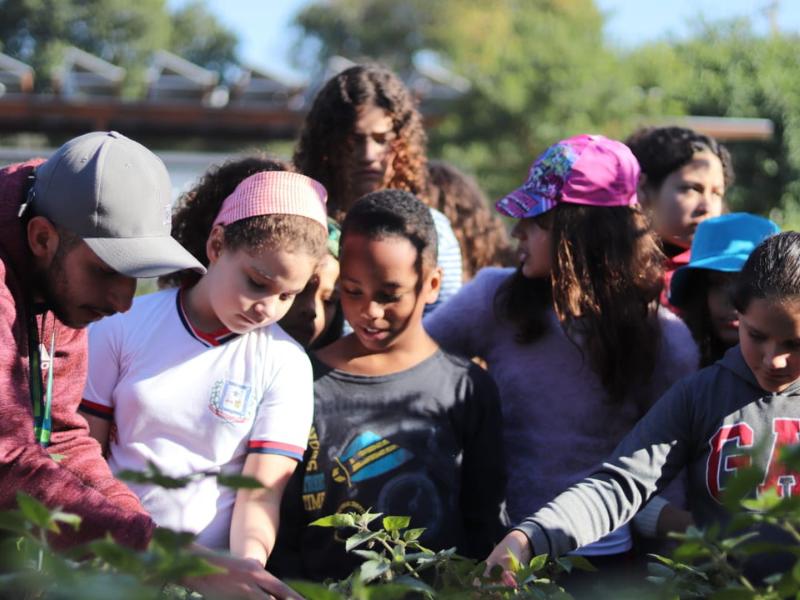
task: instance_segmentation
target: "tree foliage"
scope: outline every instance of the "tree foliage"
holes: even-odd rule
[[[239,41],[237,35],[223,24],[209,11],[201,0],[194,0],[170,15],[171,31],[169,47],[171,51],[190,61],[222,74],[237,63],[237,48]]]
[[[35,89],[40,92],[52,90],[52,76],[62,63],[64,48],[74,46],[127,70],[122,94],[129,97],[141,94],[152,53],[159,49],[169,49],[202,66],[220,71],[235,61],[236,36],[217,21],[200,2],[192,2],[170,16],[162,0],[23,0],[0,0],[0,38],[3,52],[33,67],[35,72]]]
[[[737,183],[729,197],[732,208],[766,214],[777,208],[772,215],[788,224],[796,223],[800,204],[800,66],[797,59],[800,54],[800,36],[782,34],[758,36],[748,20],[737,20],[728,22],[701,23],[687,40],[671,45],[655,44],[636,51],[628,57],[627,63],[645,88],[656,91],[666,104],[688,114],[731,117],[755,117],[771,119],[775,126],[775,135],[768,141],[727,143],[733,154]]]
[[[493,197],[516,187],[523,179],[530,162],[542,150],[561,137],[587,131],[623,135],[630,127],[632,117],[650,106],[644,104],[629,72],[621,68],[621,58],[604,45],[602,16],[592,0],[500,0],[488,3],[477,0],[443,0],[433,3],[416,0],[396,4],[385,0],[336,0],[311,4],[296,19],[306,39],[318,49],[314,59],[321,62],[335,53],[357,59],[365,54],[401,71],[409,67],[417,50],[434,51],[444,65],[471,81],[471,90],[451,106],[431,134],[431,152],[473,171]]]
[[[701,22],[685,40],[647,44],[627,52],[610,47],[603,35],[604,18],[592,0],[451,0],[394,2],[389,0],[326,0],[312,3],[296,19],[313,63],[322,64],[335,53],[356,60],[366,57],[384,62],[402,73],[412,65],[415,54],[423,50],[435,51],[442,63],[471,81],[471,90],[450,108],[431,133],[431,153],[473,171],[493,198],[519,186],[532,159],[556,139],[582,132],[598,132],[622,139],[639,126],[689,114],[713,116],[769,118],[775,125],[775,136],[770,141],[730,143],[738,181],[729,198],[733,208],[765,214],[778,207],[786,225],[800,219],[800,41],[794,35],[757,35],[749,21]]]
[[[141,87],[144,76],[144,68],[153,50],[165,46],[169,36],[169,24],[163,0],[139,0],[132,2],[125,0],[0,0],[0,38],[3,42],[3,52],[32,66],[36,74],[35,87],[37,91],[50,91],[52,74],[61,65],[64,47],[75,46],[127,70],[124,92],[133,93]]]

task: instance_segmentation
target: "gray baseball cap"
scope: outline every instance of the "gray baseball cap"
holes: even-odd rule
[[[28,200],[36,213],[77,234],[102,260],[119,273],[138,278],[154,277],[189,268],[205,274],[205,268],[170,235],[172,207],[170,178],[163,162],[147,148],[115,131],[89,133],[68,141],[35,170],[35,179]]]

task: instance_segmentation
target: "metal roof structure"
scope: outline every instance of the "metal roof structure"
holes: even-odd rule
[[[57,93],[69,99],[108,97],[115,97],[119,96],[126,73],[124,68],[114,65],[96,56],[75,47],[68,47],[65,52],[62,62],[53,75],[53,86]]]
[[[34,70],[28,65],[5,54],[0,53],[0,95],[9,94],[29,93],[33,90],[34,76]]]

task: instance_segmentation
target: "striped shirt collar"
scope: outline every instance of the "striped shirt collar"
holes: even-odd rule
[[[186,313],[183,302],[183,298],[184,288],[178,290],[176,297],[176,302],[178,314],[182,324],[190,335],[201,343],[209,347],[215,347],[223,344],[239,336],[224,326],[212,332],[205,332],[200,330],[193,326]]]

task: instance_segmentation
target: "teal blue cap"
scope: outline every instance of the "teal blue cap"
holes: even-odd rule
[[[678,308],[685,303],[689,296],[692,273],[699,269],[733,273],[741,270],[752,251],[766,238],[779,232],[779,226],[771,220],[746,213],[731,213],[703,221],[697,228],[692,244],[689,263],[675,271],[670,282],[669,302]]]

